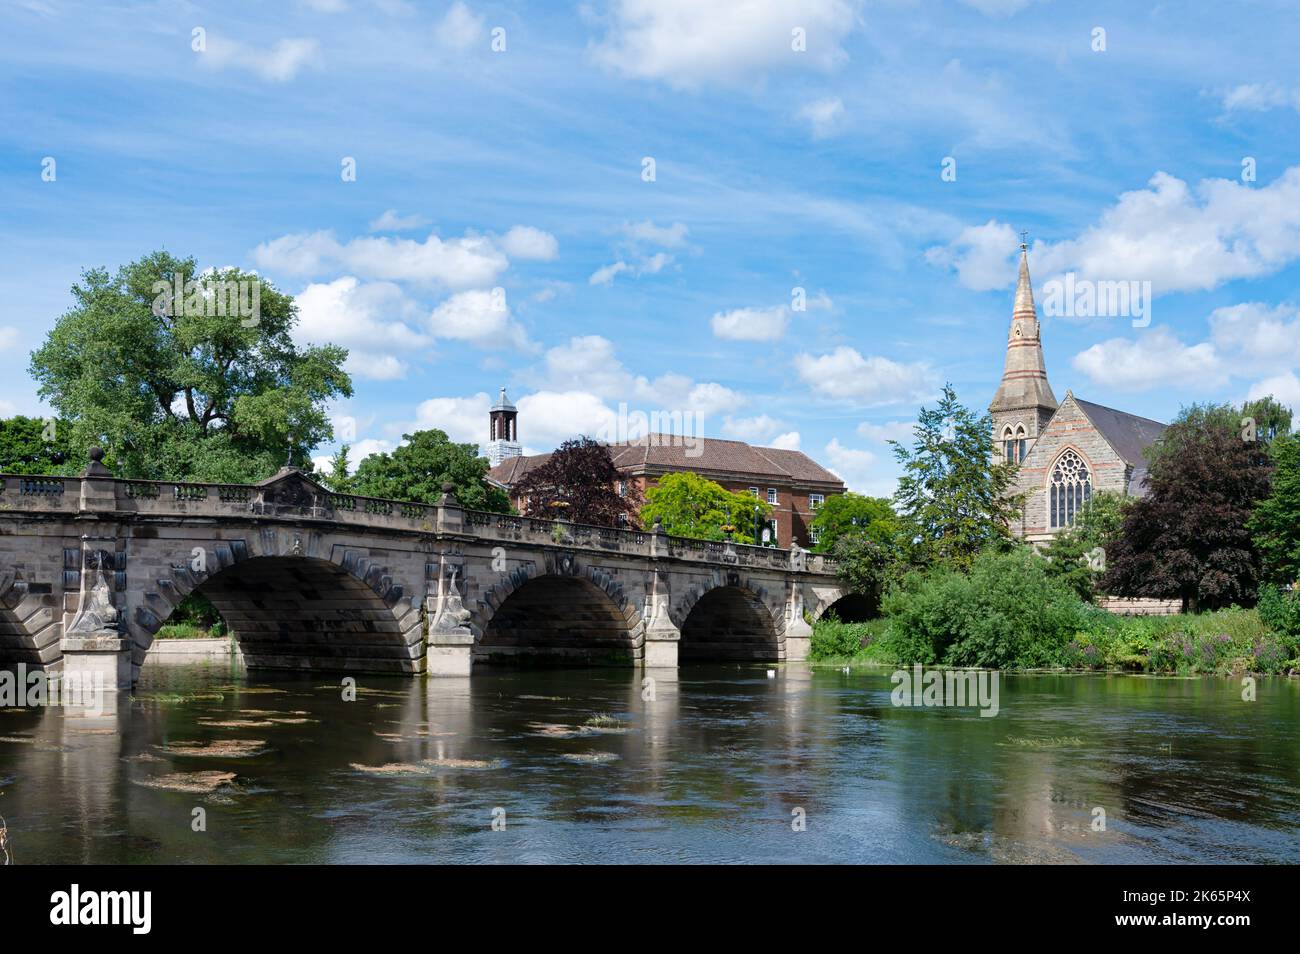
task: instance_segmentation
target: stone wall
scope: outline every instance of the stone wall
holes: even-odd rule
[[[1051,528],[1047,484],[1051,470],[1060,456],[1068,449],[1074,449],[1088,466],[1092,479],[1092,491],[1126,491],[1131,470],[1126,462],[1116,456],[1110,446],[1088,420],[1071,395],[1067,394],[1046,432],[1033,444],[1019,470],[1017,489],[1027,494],[1023,516],[1019,528],[1020,535],[1031,543],[1041,543],[1050,540],[1055,531]]]

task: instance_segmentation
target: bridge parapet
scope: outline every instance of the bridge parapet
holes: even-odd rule
[[[117,514],[150,517],[225,517],[254,518],[277,517],[326,521],[359,528],[425,533],[447,533],[505,545],[552,546],[625,555],[834,575],[838,562],[823,554],[669,535],[661,531],[604,527],[466,509],[448,495],[439,505],[331,492],[299,476],[303,481],[270,481],[255,485],[101,478],[99,482],[114,489],[102,498]],[[76,514],[82,511],[81,477],[0,475],[0,511],[39,514]]]
[[[0,475],[0,509],[39,512],[76,512],[78,506],[79,478],[20,475]]]

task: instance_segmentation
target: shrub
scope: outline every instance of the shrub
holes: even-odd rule
[[[872,639],[868,623],[847,623],[840,620],[832,611],[814,624],[809,653],[810,659],[817,661],[832,658],[845,658],[857,656]]]
[[[1265,584],[1260,590],[1257,608],[1261,619],[1266,626],[1293,646],[1300,641],[1300,591],[1285,592],[1273,584]]]
[[[1025,547],[1008,553],[984,553],[976,559],[968,576],[943,568],[910,574],[886,595],[885,610],[890,620],[885,646],[899,662],[998,667],[1037,667],[1061,664],[1071,637],[1083,628],[1087,610],[1068,584],[1049,576],[1045,563]]]

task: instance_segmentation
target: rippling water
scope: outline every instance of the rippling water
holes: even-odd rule
[[[17,862],[363,863],[368,862],[1300,862],[1300,687],[1295,680],[1262,679],[1257,702],[1243,702],[1237,680],[1083,675],[1004,676],[999,716],[981,719],[975,710],[893,708],[887,671],[851,674],[786,666],[771,680],[764,668],[732,665],[654,672],[653,700],[645,700],[641,672],[631,670],[479,671],[467,681],[360,678],[357,700],[344,702],[338,675],[268,676],[209,666],[148,669],[140,688],[99,719],[60,709],[0,710],[0,802]],[[206,832],[191,830],[196,806],[206,810]],[[1091,831],[1095,807],[1106,812],[1106,832]],[[228,785],[198,773],[234,773]],[[802,808],[807,830],[791,830]],[[175,790],[214,784],[212,792]]]

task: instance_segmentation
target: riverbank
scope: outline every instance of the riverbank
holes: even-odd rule
[[[1146,617],[1121,616],[1098,609],[1088,615],[1086,628],[1076,630],[1047,653],[1042,665],[1001,668],[1024,671],[1058,670],[1139,672],[1176,675],[1258,673],[1300,676],[1300,659],[1295,641],[1268,629],[1255,609],[1232,608],[1209,613]],[[911,659],[899,648],[913,645],[892,631],[890,618],[880,618],[863,623],[847,623],[832,619],[815,623],[809,660],[814,666],[862,666],[954,663],[942,658]]]

